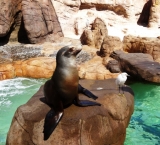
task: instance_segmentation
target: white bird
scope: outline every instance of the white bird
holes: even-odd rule
[[[124,96],[124,92],[123,87],[127,79],[127,76],[130,76],[125,72],[122,73],[117,76],[119,77],[117,77],[115,82],[117,83],[115,84],[119,86],[119,95],[122,95],[120,93],[120,89],[122,89],[123,93]]]

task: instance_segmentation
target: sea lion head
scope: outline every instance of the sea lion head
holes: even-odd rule
[[[74,65],[72,66],[76,65],[76,57],[78,53],[82,50],[81,48],[77,48],[77,49],[73,46],[69,45],[71,46],[66,46],[61,48],[58,52],[56,56],[56,61],[58,65]]]

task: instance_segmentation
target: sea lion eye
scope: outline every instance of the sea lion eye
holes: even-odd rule
[[[74,47],[71,47],[69,50],[69,52],[72,52],[74,49]]]

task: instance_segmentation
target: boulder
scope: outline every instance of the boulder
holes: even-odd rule
[[[62,118],[56,128],[53,132],[48,140],[44,141],[43,138],[43,131],[44,119],[47,113],[50,109],[50,107],[39,100],[44,97],[43,92],[43,85],[40,89],[27,103],[19,107],[18,108],[13,118],[7,137],[6,145],[35,145],[69,145],[88,145],[90,144],[95,145],[99,144],[100,145],[123,145],[125,138],[126,133],[126,129],[129,123],[132,114],[134,109],[134,104],[133,93],[130,87],[126,86],[124,90],[125,90],[125,96],[118,96],[118,90],[116,87],[114,79],[110,79],[103,81],[87,80],[79,81],[83,86],[90,90],[99,97],[96,101],[102,104],[101,106],[80,107],[73,105],[69,106],[68,108],[64,109],[64,114]],[[87,99],[85,95],[79,94],[81,99]]]
[[[128,73],[133,77],[137,79],[142,79],[147,81],[159,83],[160,81],[160,63],[154,61],[151,55],[147,54],[139,53],[126,53],[122,51],[117,51],[119,50],[115,51],[111,54],[111,57],[115,59],[119,62],[121,71],[123,72],[123,71]]]
[[[6,43],[9,41],[16,41],[28,43],[37,43],[47,41],[54,41],[59,38],[63,36],[63,33],[55,11],[52,3],[51,0],[38,1],[34,0],[32,1],[24,0],[20,0],[14,1],[16,0],[10,0],[6,2],[5,0],[2,0],[0,4],[0,31],[1,43]],[[28,41],[29,38],[29,42]]]
[[[102,57],[110,56],[111,53],[115,50],[122,50],[123,48],[123,44],[120,39],[119,37],[113,36],[106,36],[104,39],[100,49],[99,55]]]
[[[21,0],[1,0],[0,5],[0,37],[6,36],[9,32],[11,28],[11,27],[14,23],[17,20],[15,19],[19,17],[17,16],[21,14]]]
[[[55,11],[52,3],[51,0],[47,0],[41,1],[40,0],[34,1],[36,0],[30,1],[26,0],[22,0],[22,11],[24,22],[25,29],[28,35],[28,37],[31,43],[36,43],[44,41],[44,40],[49,39],[49,37],[53,37],[52,40],[56,40],[55,39],[63,36],[63,34]],[[49,35],[52,34],[51,36]],[[48,38],[47,37],[48,35]]]
[[[92,26],[91,30],[86,29],[82,34],[80,39],[81,39],[82,44],[95,47],[95,48],[100,49],[104,38],[108,35],[108,31],[106,27],[106,25],[100,18],[96,18],[93,23]]]
[[[109,71],[113,73],[120,73],[120,71],[119,62],[116,60],[110,60],[107,64],[107,66],[106,66]]]

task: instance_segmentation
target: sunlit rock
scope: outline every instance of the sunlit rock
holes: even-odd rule
[[[106,68],[103,64],[103,58],[99,57],[100,56],[96,56],[94,57],[90,60],[80,65],[79,70],[79,77],[83,79],[89,79],[102,80],[110,78],[114,78],[117,77],[118,74],[114,73],[116,74],[110,72],[110,71],[106,69]]]
[[[112,52],[111,56],[119,62],[120,68],[122,72],[126,72],[129,73],[132,77],[133,78],[138,79],[142,79],[150,82],[154,82],[159,83],[160,81],[160,63],[154,61],[151,55],[147,54],[139,53],[126,53],[122,51],[117,51],[119,50]]]
[[[123,44],[120,39],[119,37],[113,36],[106,36],[103,40],[103,42],[100,49],[99,55],[103,57],[107,57],[105,56],[109,57],[111,53],[115,50],[122,50],[123,48]]]
[[[160,14],[159,16],[160,10],[160,1],[158,0],[152,0],[152,4],[150,9],[149,24],[148,26],[153,28],[157,28],[160,27]]]
[[[73,145],[86,145],[90,144],[95,145],[108,145],[112,144],[121,145],[124,143],[126,133],[126,129],[129,123],[134,107],[133,92],[127,85],[124,90],[126,92],[124,97],[118,95],[118,90],[115,84],[115,79],[108,79],[110,80],[100,81],[86,80],[80,81],[80,84],[90,90],[99,97],[96,101],[102,104],[101,106],[80,107],[73,105],[70,106],[64,110],[64,115],[54,131],[53,132],[48,140],[46,141],[43,140],[43,130],[44,120],[46,113],[50,110],[49,106],[39,100],[44,97],[43,92],[43,85],[40,89],[27,103],[19,107],[16,112],[13,118],[8,134],[7,138],[6,145],[13,145],[17,144],[30,145],[64,145],[68,144]],[[80,94],[81,99],[90,99]],[[98,89],[101,88],[101,90]]]
[[[154,61],[159,62],[160,62],[160,38],[158,37],[159,38],[147,37],[139,37],[128,35],[129,36],[125,36],[123,42],[123,50],[131,53],[145,53],[149,54],[153,57]]]
[[[92,26],[91,30],[85,29],[82,35],[81,34],[81,39],[80,37],[82,44],[84,44],[90,46],[92,46],[98,49],[100,49],[103,42],[103,39],[108,35],[108,31],[106,25],[100,18],[96,18],[93,23]]]

